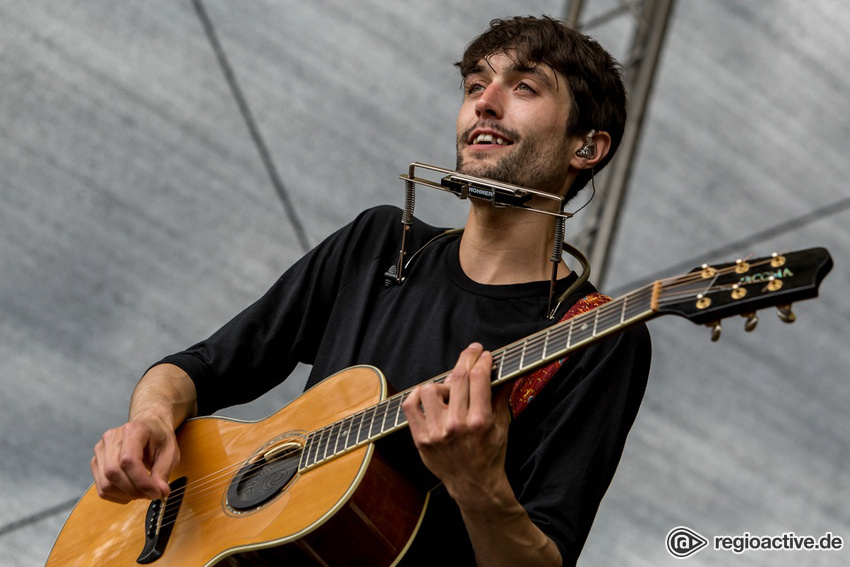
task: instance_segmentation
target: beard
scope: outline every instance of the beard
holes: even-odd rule
[[[556,193],[560,192],[567,171],[568,137],[564,137],[559,144],[543,143],[533,135],[522,137],[517,133],[506,129],[488,126],[488,128],[504,133],[513,142],[510,151],[504,156],[494,162],[484,155],[469,152],[465,160],[461,150],[471,134],[472,129],[458,136],[456,169],[459,173],[486,178],[514,185]]]

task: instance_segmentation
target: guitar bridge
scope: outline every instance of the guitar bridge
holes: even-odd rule
[[[145,545],[140,555],[136,561],[140,564],[148,564],[154,562],[162,556],[169,539],[183,500],[184,490],[188,478],[184,476],[177,479],[170,483],[171,493],[167,498],[152,501],[145,517]]]

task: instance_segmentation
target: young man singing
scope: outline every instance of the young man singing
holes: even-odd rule
[[[646,386],[650,356],[649,335],[642,326],[607,339],[502,390],[491,391],[492,350],[549,327],[550,256],[555,236],[554,217],[473,200],[464,232],[440,236],[444,231],[414,220],[409,250],[418,251],[402,285],[384,285],[385,273],[398,257],[400,211],[390,206],[371,209],[334,234],[286,271],[265,295],[204,342],[162,360],[143,376],[132,397],[128,423],[106,432],[95,448],[92,469],[100,497],[117,502],[166,496],[168,476],[180,459],[174,431],[185,419],[253,399],[278,384],[300,362],[313,365],[308,387],[355,363],[378,366],[398,392],[413,388],[403,407],[418,458],[441,483],[432,493],[424,520],[401,564],[500,565],[570,565],[576,562],[600,502],[612,478]],[[551,193],[568,201],[610,160],[623,134],[626,98],[617,64],[596,42],[552,19],[527,17],[492,21],[489,29],[470,44],[459,64],[465,91],[457,121],[457,171]],[[554,321],[606,300],[589,284],[583,284],[558,307]],[[567,290],[577,277],[562,260],[555,273],[556,292]],[[533,207],[557,209],[557,201],[534,197]],[[451,368],[446,382],[416,385]]]

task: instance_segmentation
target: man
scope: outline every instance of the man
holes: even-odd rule
[[[649,336],[642,326],[573,355],[565,364],[550,367],[552,376],[491,395],[491,348],[504,346],[550,325],[548,302],[554,222],[550,216],[473,201],[462,237],[415,221],[409,249],[417,251],[402,285],[384,285],[384,274],[398,255],[399,229],[397,208],[381,207],[367,211],[302,258],[259,300],[207,340],[152,367],[141,379],[132,397],[128,423],[107,432],[96,446],[91,468],[101,497],[118,502],[166,496],[168,476],[180,457],[173,431],[187,418],[253,399],[279,382],[299,361],[314,365],[307,387],[348,366],[367,363],[381,368],[397,391],[408,389],[452,367],[446,383],[417,386],[403,405],[418,456],[442,486],[433,492],[425,519],[404,564],[574,565],[616,467],[645,389],[649,363]],[[464,96],[457,122],[458,171],[550,192],[568,200],[610,159],[621,137],[625,116],[625,94],[615,61],[595,42],[549,18],[498,20],[468,47],[459,65],[464,81]],[[585,283],[557,310],[556,319],[595,296],[592,287]],[[557,268],[557,291],[564,292],[577,278],[562,261]],[[534,199],[533,206],[551,207],[550,201]]]

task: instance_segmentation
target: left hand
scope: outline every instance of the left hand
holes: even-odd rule
[[[512,495],[505,471],[505,461],[508,427],[510,420],[507,398],[503,396],[491,397],[491,383],[492,355],[475,342],[461,353],[455,366],[444,383],[428,383],[415,388],[403,403],[403,409],[407,418],[415,444],[425,465],[442,481],[451,496],[464,508],[482,509],[494,505],[507,490]]]

